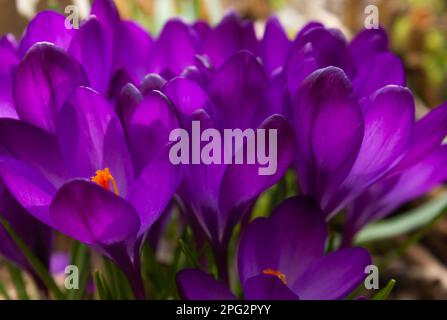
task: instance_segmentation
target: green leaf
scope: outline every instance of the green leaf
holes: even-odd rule
[[[11,299],[9,294],[6,289],[3,283],[3,282],[0,281],[0,295],[1,295],[5,298],[3,299],[9,300]]]
[[[67,300],[79,300],[83,298],[90,278],[90,252],[88,247],[84,245],[77,241],[72,243],[71,252],[71,264],[77,266],[79,270],[80,279],[79,280],[79,290],[66,290]]]
[[[15,242],[28,261],[34,269],[36,273],[41,279],[47,287],[49,291],[53,293],[57,299],[64,300],[66,299],[66,297],[59,287],[58,287],[53,278],[45,267],[37,257],[33,253],[26,244],[17,234],[13,229],[7,220],[0,216],[0,223]]]
[[[366,242],[370,242],[394,237],[411,232],[431,223],[434,220],[445,213],[447,205],[447,194],[446,192],[441,195],[431,200],[425,204],[393,218],[387,219],[370,225],[363,229],[357,236],[355,240],[355,244],[362,244]]]
[[[200,268],[200,264],[198,260],[198,257],[192,252],[194,252],[190,247],[183,239],[179,239],[179,245],[186,258],[193,268]]]
[[[111,299],[124,300],[130,300],[134,298],[134,296],[131,287],[127,278],[121,270],[121,269],[117,267],[114,263],[107,258],[103,256],[103,263],[107,277],[108,282],[107,282],[111,295]],[[105,277],[102,279],[103,286],[105,283]]]
[[[396,281],[395,279],[391,279],[385,287],[375,294],[372,298],[372,300],[386,300],[393,289],[396,283]]]
[[[112,295],[110,290],[107,286],[107,285],[104,281],[102,276],[99,270],[96,270],[93,277],[97,294],[98,294],[100,300],[110,300],[112,299]]]
[[[22,272],[19,268],[12,264],[6,261],[6,265],[8,270],[11,277],[12,282],[14,285],[17,295],[20,300],[28,300],[30,299],[26,289],[26,286],[24,281]]]

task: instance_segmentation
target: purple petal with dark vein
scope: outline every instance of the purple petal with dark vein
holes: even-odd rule
[[[327,208],[327,211],[335,213],[339,210],[348,202],[360,194],[370,185],[385,175],[402,157],[410,144],[410,140],[413,128],[415,109],[413,96],[409,90],[402,87],[392,86],[388,86],[378,91],[369,99],[365,99],[362,103],[362,108],[364,113],[365,131],[363,141],[356,160],[351,171],[346,179],[340,186],[334,197]]]
[[[48,225],[52,226],[48,211],[50,203],[56,191],[55,187],[41,174],[33,167],[21,161],[6,157],[0,157],[0,176],[5,186],[18,202],[35,217]]]
[[[7,220],[13,229],[28,246],[42,263],[46,267],[48,267],[52,240],[52,233],[50,229],[27,212],[11,195],[0,182],[0,216]],[[4,228],[0,225],[0,254],[9,259],[15,263],[31,272],[32,268],[23,254],[17,246],[17,245]]]
[[[22,121],[10,119],[0,119],[0,155],[11,157],[25,162],[37,168],[55,187],[59,187],[68,177],[68,173],[63,160],[57,138],[46,131]]]
[[[149,228],[160,216],[168,205],[176,191],[182,178],[182,167],[174,165],[170,162],[169,155],[170,146],[168,145],[155,156],[142,172],[142,173],[130,187],[127,195],[127,199],[137,210],[140,217],[141,225],[139,235],[144,234]]]
[[[112,51],[111,43],[108,40],[105,31],[99,22],[96,17],[90,17],[81,27],[74,37],[68,50],[69,53],[79,61],[88,75],[91,86],[103,95],[106,93],[109,83],[111,75]]]
[[[324,219],[323,213],[316,202],[312,198],[298,197],[287,199],[275,209],[270,219],[277,232],[277,249],[280,257],[277,269],[285,275],[287,283],[293,284],[308,267],[315,261],[323,256],[327,237],[327,228]]]
[[[408,151],[405,156],[393,170],[391,174],[397,174],[417,163],[423,159],[429,154],[439,147],[447,134],[447,126],[445,125],[447,122],[447,103],[445,103],[440,106],[432,110],[420,120],[415,123],[412,135],[411,144]]]
[[[18,52],[21,57],[25,56],[28,50],[35,44],[39,42],[49,42],[65,50],[67,50],[73,37],[76,33],[77,30],[66,28],[65,23],[66,17],[58,12],[47,10],[49,11],[43,11],[37,14],[34,18],[28,25],[19,47]]]
[[[176,280],[178,292],[183,299],[192,300],[235,300],[236,298],[225,285],[217,281],[210,275],[200,270],[194,269],[185,269],[177,273]]]
[[[271,75],[274,70],[284,65],[287,56],[291,47],[291,41],[289,40],[285,31],[276,17],[270,17],[266,24],[264,36],[261,43],[262,54],[264,66],[268,75]]]
[[[344,298],[350,293],[363,281],[366,276],[364,271],[366,266],[371,265],[371,258],[369,254],[365,249],[359,248],[349,248],[340,250],[333,252],[313,263],[296,282],[292,284],[293,291],[297,293],[300,298],[304,300],[335,300]]]
[[[358,33],[348,46],[351,56],[357,68],[361,69],[370,64],[374,60],[376,55],[387,52],[389,48],[389,42],[388,37],[386,31],[382,28],[377,29],[366,29]]]
[[[294,99],[293,105],[294,121],[297,139],[297,169],[300,185],[304,194],[315,195],[323,209],[335,190],[346,177],[355,161],[363,139],[364,129],[364,122],[362,113],[349,81],[343,71],[334,67],[329,67],[315,72],[306,79],[299,89]]]
[[[392,53],[387,52],[375,56],[369,61],[363,65],[363,68],[359,68],[358,73],[354,79],[353,84],[356,93],[359,98],[371,95],[377,90],[388,85],[392,85],[405,86],[406,84],[405,70],[402,62],[399,57],[398,57]]]
[[[54,227],[59,231],[70,237],[86,244],[101,247],[109,246],[121,243],[127,243],[131,244],[134,241],[140,226],[139,219],[134,207],[130,203],[101,187],[93,183],[83,180],[72,180],[60,188],[54,198],[51,204],[50,209],[51,220]]]
[[[55,123],[58,111],[66,100],[79,86],[88,84],[87,76],[79,63],[59,48],[47,43],[40,43],[33,46],[26,55],[19,66],[16,76],[13,92],[15,105],[18,113],[21,119],[51,132],[55,133]]]
[[[118,117],[110,104],[96,92],[89,88],[80,87],[61,109],[57,120],[57,133],[66,164],[72,176],[88,178],[94,176],[96,171],[108,168],[115,179],[119,191],[122,195],[126,194],[128,185],[133,179],[131,163],[122,128]]]
[[[208,90],[210,98],[215,108],[214,113],[218,123],[221,128],[238,128],[243,129],[256,127],[260,124],[254,123],[258,113],[263,111],[257,108],[263,99],[263,94],[268,90],[268,80],[262,66],[253,54],[247,51],[241,51],[233,56],[219,69],[209,85]],[[244,117],[239,116],[244,113]]]
[[[172,130],[178,128],[179,124],[174,110],[166,96],[159,91],[152,91],[141,101],[132,116],[130,123],[128,134],[129,137],[128,142],[136,176],[140,174],[145,167],[153,158],[157,154],[169,143],[169,136]]]
[[[274,276],[268,275],[258,275],[247,280],[243,286],[245,298],[247,300],[299,300],[299,297],[278,278]]]
[[[271,220],[264,218],[258,218],[249,224],[248,226],[241,236],[238,253],[238,270],[241,284],[243,284],[249,279],[260,274],[265,270],[270,269],[283,271],[279,269],[281,256],[280,249],[282,244],[279,237],[281,230],[277,229],[275,225]]]
[[[260,128],[266,130],[266,149],[270,152],[276,153],[276,159],[267,164],[269,168],[258,163],[254,164],[236,164],[233,158],[233,164],[227,166],[224,174],[219,192],[219,206],[221,214],[222,223],[221,232],[225,234],[231,231],[234,226],[245,212],[242,209],[256,199],[261,193],[269,188],[282,178],[291,165],[296,147],[293,130],[285,119],[279,115],[274,115],[264,121]],[[277,134],[276,150],[270,150],[269,134],[271,130],[276,130]],[[245,153],[247,148],[244,147],[241,151]],[[261,170],[266,170],[264,175],[261,174]]]
[[[197,35],[192,27],[177,19],[172,19],[166,23],[159,37],[156,41],[150,58],[150,62],[149,71],[162,74],[168,74],[172,76],[175,76],[181,73],[183,69],[190,65],[194,65],[194,58],[197,53],[198,41]],[[171,39],[177,39],[174,41]]]

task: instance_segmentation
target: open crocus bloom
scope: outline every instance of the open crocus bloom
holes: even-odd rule
[[[365,278],[364,270],[371,262],[370,256],[366,250],[359,248],[342,249],[324,255],[327,232],[323,214],[314,201],[308,198],[295,197],[285,201],[275,210],[270,218],[258,218],[249,225],[243,234],[241,239],[238,256],[238,268],[245,299],[256,300],[324,299],[328,300],[344,298],[356,288]],[[177,281],[179,289],[184,298],[193,300],[204,299],[224,299],[235,298],[223,284],[215,280],[209,275],[199,270],[188,269],[180,272],[177,276]]]
[[[180,167],[174,167],[169,161],[167,144],[158,143],[149,164],[135,174],[120,121],[113,107],[97,92],[87,87],[77,86],[79,78],[68,73],[78,68],[77,62],[69,59],[60,49],[48,44],[38,44],[32,47],[18,69],[21,75],[15,85],[24,89],[25,94],[21,97],[21,106],[35,106],[21,109],[20,114],[32,124],[20,120],[0,119],[1,143],[0,174],[5,186],[18,202],[34,216],[51,227],[73,238],[95,247],[115,261],[135,284],[139,275],[139,245],[145,233],[167,206],[178,185]],[[59,99],[47,99],[46,93],[51,92],[50,86],[55,83],[60,83],[60,88],[57,92]],[[44,79],[38,82],[29,81],[35,77]],[[34,64],[34,59],[43,59],[42,63]],[[51,78],[44,76],[51,73]]]

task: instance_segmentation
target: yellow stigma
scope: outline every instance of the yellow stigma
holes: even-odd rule
[[[271,269],[266,269],[262,271],[263,274],[276,276],[278,278],[286,285],[286,275],[283,273],[277,270]]]
[[[97,170],[95,176],[91,177],[91,181],[95,182],[95,183],[109,191],[111,191],[111,185],[113,186],[113,190],[116,195],[120,195],[119,194],[116,182],[109,169],[110,168],[106,168],[102,170]]]

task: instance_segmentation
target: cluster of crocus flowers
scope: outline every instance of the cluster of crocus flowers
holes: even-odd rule
[[[365,277],[364,269],[371,261],[367,250],[350,247],[353,237],[366,223],[388,215],[401,204],[428,191],[447,178],[445,167],[447,152],[442,142],[447,132],[447,106],[441,105],[419,121],[415,121],[414,98],[405,84],[405,72],[399,58],[389,51],[387,35],[382,29],[363,31],[349,43],[338,30],[328,29],[318,23],[310,23],[291,41],[275,17],[267,21],[264,36],[259,40],[252,23],[231,12],[213,28],[204,22],[189,24],[177,19],[169,20],[156,40],[134,23],[122,20],[111,0],[96,0],[91,15],[78,30],[66,29],[64,16],[52,11],[41,12],[30,22],[20,42],[6,35],[0,39],[0,212],[30,247],[35,246],[37,255],[47,267],[51,249],[51,230],[56,230],[94,248],[115,262],[127,276],[137,298],[144,298],[140,266],[140,251],[150,229],[173,201],[192,230],[198,245],[208,240],[213,251],[220,282],[201,270],[183,270],[177,276],[180,295],[187,299],[235,298],[228,288],[228,246],[236,226],[244,221],[238,246],[238,266],[241,285],[246,299],[338,299],[346,297]],[[169,161],[170,132],[178,127],[190,131],[193,121],[199,122],[202,129],[275,129],[278,135],[276,172],[270,176],[259,175],[257,164],[212,164],[174,165]],[[270,216],[248,223],[258,197],[282,179],[288,170],[295,171],[301,196],[285,200]],[[328,221],[343,210],[347,212],[343,248],[325,253]],[[0,228],[0,253],[32,273],[32,268],[6,233]]]

